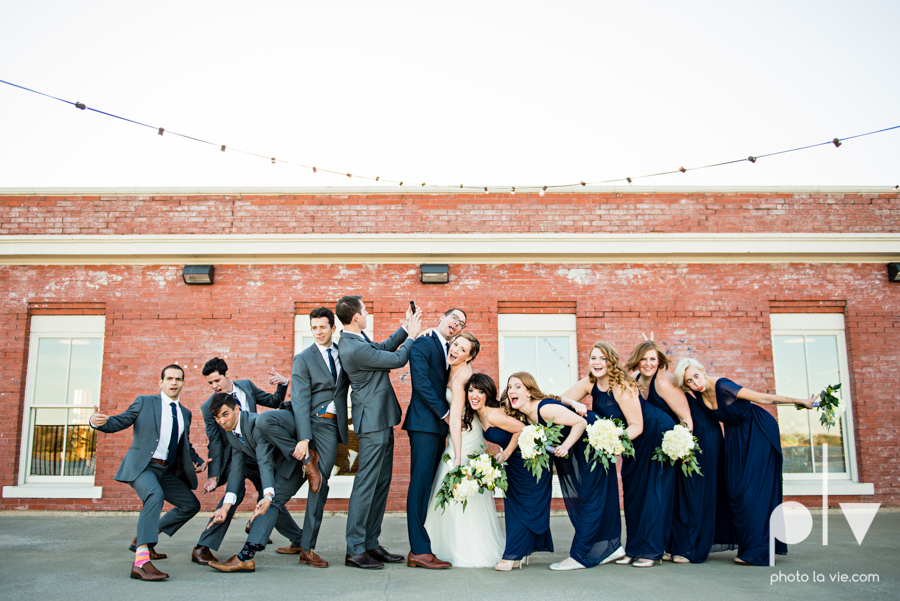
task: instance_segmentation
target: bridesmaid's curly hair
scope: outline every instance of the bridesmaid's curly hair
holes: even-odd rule
[[[470,389],[475,389],[486,395],[485,406],[498,408],[503,407],[498,399],[498,393],[496,384],[491,377],[483,373],[473,373],[464,386],[465,393],[464,410],[462,420],[462,424],[463,430],[471,430],[471,426],[475,415],[475,411],[471,407],[468,402],[468,394]]]
[[[617,386],[625,389],[637,394],[637,385],[635,380],[623,370],[620,364],[620,358],[616,350],[610,343],[599,341],[593,345],[592,350],[595,348],[600,350],[607,362],[607,370],[611,388]],[[597,379],[591,371],[588,375],[590,383],[596,383]]]

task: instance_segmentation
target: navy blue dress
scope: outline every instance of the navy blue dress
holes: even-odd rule
[[[693,422],[693,432],[703,452],[697,455],[701,473],[688,477],[676,463],[675,470],[674,500],[672,514],[671,535],[665,549],[673,555],[680,555],[695,563],[703,563],[708,557],[708,553],[734,549],[727,504],[724,492],[724,481],[719,479],[719,472],[724,466],[723,454],[724,449],[721,425],[705,411],[701,402],[691,395],[686,394]],[[677,423],[679,419],[664,400],[657,393],[655,387],[656,373],[648,386],[647,402],[662,410]],[[720,502],[724,506],[722,511],[716,510]]]
[[[507,489],[504,501],[506,536],[506,544],[503,556],[503,560],[519,560],[535,552],[550,552],[554,550],[550,527],[550,513],[552,486],[552,478],[543,477],[539,482],[525,466],[518,447],[506,462]],[[512,434],[496,427],[491,427],[484,431],[485,440],[505,448],[510,442]]]
[[[716,411],[704,406],[705,411],[724,424],[724,476],[728,502],[739,558],[752,565],[769,566],[769,517],[776,507],[783,502],[782,467],[783,461],[778,424],[774,417],[761,407],[736,396],[742,387],[725,378],[719,378],[715,383]],[[776,540],[775,553],[782,555],[787,554],[787,544]]]
[[[663,433],[674,426],[674,421],[665,413],[639,397],[643,419],[643,433],[632,441],[635,451],[634,457],[623,457],[622,464],[623,497],[626,528],[625,552],[628,557],[659,560],[665,551],[665,540],[671,526],[671,509],[673,501],[675,468],[668,464],[650,459],[656,448],[661,445]],[[595,384],[592,390],[593,411],[605,418],[615,418],[627,421],[611,391],[602,392]]]
[[[567,458],[553,457],[568,515],[575,530],[575,535],[570,548],[570,556],[586,567],[597,566],[621,546],[621,519],[619,507],[619,495],[617,475],[614,468],[608,472],[598,465],[591,471],[591,465],[585,458],[586,439],[582,437],[570,448]],[[542,426],[548,424],[540,415],[540,409],[549,404],[563,405],[560,401],[545,399],[539,403],[539,421]],[[594,413],[588,411],[587,420],[590,424],[600,418]],[[570,427],[562,427],[563,440],[569,435]]]

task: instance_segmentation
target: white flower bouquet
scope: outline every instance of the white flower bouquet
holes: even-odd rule
[[[448,502],[462,503],[464,512],[468,501],[474,494],[481,494],[488,490],[499,488],[503,491],[507,491],[507,480],[503,465],[488,453],[476,452],[469,455],[467,463],[463,464],[452,469],[444,478],[438,491],[435,496],[436,501],[435,508],[444,511]],[[444,462],[450,462],[450,456],[445,453],[442,458]]]
[[[696,455],[703,452],[698,444],[697,439],[685,425],[679,424],[672,429],[664,433],[661,446],[657,447],[651,459],[662,462],[669,461],[673,466],[677,461],[681,461],[681,467],[684,474],[689,477],[695,472],[702,476]]]
[[[634,448],[632,442],[625,432],[625,427],[622,420],[615,419],[599,419],[586,427],[586,436],[587,444],[585,448],[585,458],[591,465],[591,471],[595,468],[597,463],[601,463],[607,472],[610,463],[617,463],[616,455],[634,457]]]
[[[560,443],[562,436],[562,426],[553,424],[552,418],[545,427],[537,424],[527,425],[519,434],[518,445],[525,465],[539,481],[544,469],[549,469],[550,459],[548,451]]]

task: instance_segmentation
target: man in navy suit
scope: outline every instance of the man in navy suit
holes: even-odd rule
[[[448,428],[449,405],[446,399],[446,389],[449,370],[447,360],[451,340],[462,331],[466,324],[466,313],[460,309],[454,308],[447,311],[429,336],[422,336],[415,341],[409,354],[412,394],[402,429],[407,431],[410,441],[411,454],[410,477],[407,499],[407,514],[408,532],[411,550],[407,559],[407,565],[412,567],[439,568],[452,567],[449,562],[439,560],[432,553],[430,537],[424,527],[433,479],[438,469],[445,445]]]
[[[137,532],[133,545],[136,556],[131,571],[131,578],[143,580],[164,580],[169,576],[155,568],[149,559],[164,559],[166,555],[156,553],[153,549],[158,539],[158,532],[164,532],[171,536],[200,510],[200,504],[192,491],[198,484],[196,473],[205,469],[206,463],[196,454],[189,440],[192,413],[177,401],[184,382],[184,370],[176,365],[169,365],[163,369],[160,378],[161,394],[138,396],[128,409],[120,415],[110,416],[99,413],[97,406],[89,421],[92,428],[105,433],[114,433],[132,426],[133,441],[114,479],[131,485],[144,503],[138,519]],[[160,518],[164,500],[175,506]]]

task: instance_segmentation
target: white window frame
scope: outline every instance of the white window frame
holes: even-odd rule
[[[822,494],[822,486],[823,476],[828,478],[830,494],[854,494],[865,495],[874,494],[874,484],[859,483],[858,475],[855,433],[853,423],[854,406],[849,382],[850,378],[846,346],[844,315],[840,313],[772,313],[770,317],[771,340],[773,351],[773,368],[777,383],[778,367],[774,358],[775,336],[826,336],[835,336],[837,341],[838,363],[841,374],[841,398],[845,407],[845,411],[841,421],[846,471],[843,473],[783,474],[784,488],[784,495],[801,495]]]
[[[558,337],[568,337],[569,341],[570,365],[570,388],[579,380],[577,337],[577,322],[575,314],[502,314],[498,314],[498,360],[500,381],[498,387],[504,387],[509,375],[516,371],[515,366],[505,366],[505,337],[539,337],[543,336]],[[562,494],[557,475],[553,475],[552,497],[561,498]],[[561,394],[566,390],[554,390],[549,392]]]
[[[36,380],[37,353],[40,340],[46,338],[92,338],[101,340],[101,354],[103,348],[105,332],[105,315],[39,315],[31,316],[29,346],[23,414],[18,481],[18,486],[4,486],[2,492],[3,498],[102,498],[102,487],[94,486],[95,476],[29,476],[28,471],[31,461],[33,430],[31,420]],[[100,397],[100,392],[98,388],[98,404]]]
[[[355,476],[337,475],[329,478],[329,499],[349,499]],[[294,355],[302,352],[302,338],[312,338],[310,326],[310,319],[308,314],[296,314],[294,322]],[[367,320],[367,326],[364,331],[370,339],[374,340],[374,316],[369,314]],[[308,483],[304,484],[292,498],[306,499],[308,494]],[[332,341],[339,342],[340,335],[344,327],[336,317],[335,322],[337,328]],[[348,403],[348,410],[352,413],[352,408]]]

